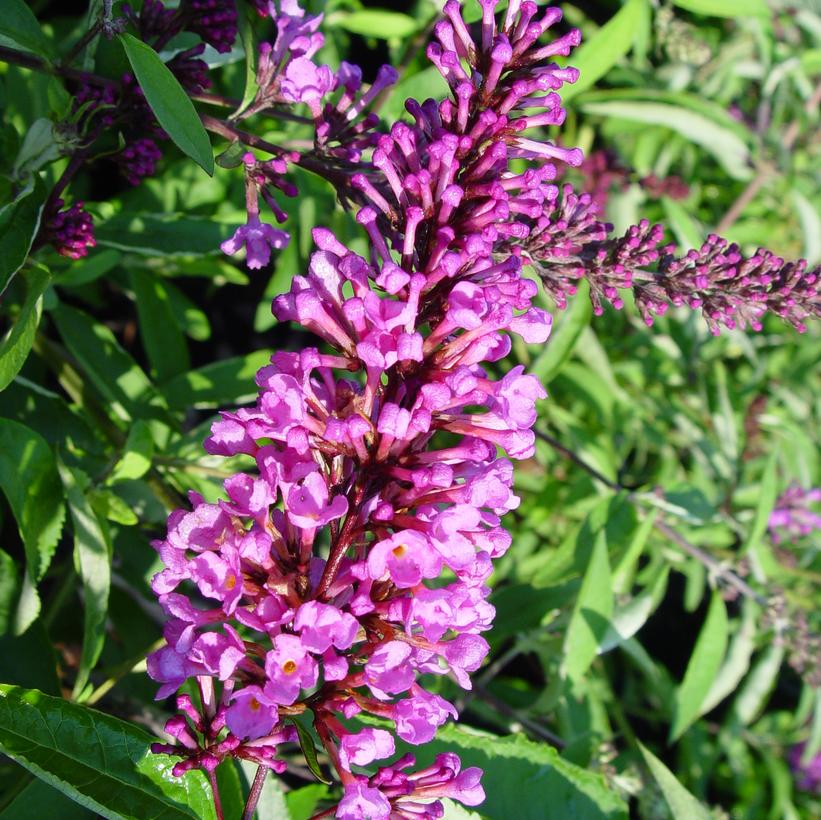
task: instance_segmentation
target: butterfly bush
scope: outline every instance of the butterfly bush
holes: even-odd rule
[[[412,754],[385,764],[396,752],[396,737],[412,745],[425,745],[457,710],[437,692],[436,677],[446,675],[466,690],[488,651],[484,633],[494,620],[486,580],[511,543],[501,519],[517,506],[511,459],[528,459],[534,452],[535,402],[547,396],[538,381],[519,366],[504,371],[513,334],[532,344],[548,340],[551,316],[532,304],[538,286],[522,276],[522,258],[510,250],[555,194],[553,161],[580,165],[582,152],[539,138],[538,127],[561,123],[565,116],[557,90],[579,74],[550,60],[580,42],[575,29],[545,45],[538,40],[562,15],[553,7],[540,12],[533,2],[510,2],[501,20],[495,20],[495,2],[485,0],[475,40],[456,1],[446,3],[427,55],[450,86],[447,100],[405,103],[412,122],[399,122],[377,140],[370,160],[382,179],[356,173],[351,184],[364,203],[355,217],[370,239],[367,257],[354,253],[325,228],[314,229],[315,249],[306,273],[272,303],[276,319],[297,323],[319,342],[296,352],[276,352],[256,376],[260,392],[254,406],[222,413],[204,444],[209,454],[252,458],[257,470],[233,475],[224,482],[226,498],[213,504],[192,493],[192,508],[171,514],[166,537],[155,544],[165,567],[152,582],[166,617],[165,645],[149,657],[148,668],[164,699],[194,679],[201,695],[201,709],[184,693],[178,700],[180,712],[165,728],[175,741],[155,748],[182,756],[176,774],[198,766],[210,771],[228,755],[285,770],[277,746],[296,739],[296,717],[308,715],[344,790],[335,815],[341,818],[438,817],[444,796],[473,807],[484,799],[478,768],[463,769],[456,754],[439,754],[431,766],[417,771]],[[335,109],[317,109],[330,135],[352,102],[347,85]]]

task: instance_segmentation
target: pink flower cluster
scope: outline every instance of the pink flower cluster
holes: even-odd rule
[[[273,43],[263,42],[260,47],[256,78],[258,89],[255,99],[243,113],[243,118],[272,107],[303,104],[308,107],[314,122],[314,150],[311,155],[301,156],[297,153],[282,151],[269,161],[256,161],[251,153],[244,158],[248,220],[221,249],[231,256],[246,246],[246,265],[252,269],[263,267],[270,261],[271,249],[280,249],[288,240],[288,235],[259,220],[258,196],[263,197],[280,223],[288,216],[273,197],[276,188],[288,196],[296,195],[297,189],[286,177],[288,163],[299,162],[337,183],[341,177],[340,193],[343,197],[351,176],[345,170],[361,160],[363,151],[372,148],[376,139],[374,129],[379,121],[377,114],[367,112],[380,93],[396,81],[398,74],[391,66],[382,66],[374,82],[363,93],[362,72],[357,66],[343,62],[336,73],[329,66],[316,64],[313,58],[325,41],[318,29],[324,15],[307,15],[295,0],[282,0],[277,4],[271,0],[256,5],[260,13],[275,20],[277,33]]]
[[[808,319],[821,317],[821,266],[809,270],[806,261],[788,262],[761,247],[749,257],[742,254],[739,247],[712,233],[701,246],[678,257],[672,244],[664,245],[664,229],[645,220],[629,228],[622,237],[609,237],[612,226],[598,220],[598,210],[590,194],[576,195],[570,186],[565,186],[561,197],[557,189],[545,199],[543,211],[533,220],[527,239],[512,250],[533,266],[560,309],[566,307],[568,296],[575,294],[580,280],[586,279],[590,286],[590,296],[596,315],[602,314],[604,301],[619,309],[623,306],[623,291],[631,290],[646,324],[652,325],[655,315],[663,315],[670,306],[700,309],[711,331],[717,335],[722,327],[761,330],[764,313],[774,313],[803,333]]]
[[[821,515],[812,511],[812,506],[821,504],[821,488],[813,488],[805,489],[795,483],[780,495],[768,521],[768,526],[773,543],[780,543],[785,536],[791,540],[796,541],[811,534],[816,530],[821,530]]]
[[[70,207],[63,209],[64,201],[58,197],[43,216],[43,226],[42,231],[43,239],[51,244],[60,255],[73,259],[83,258],[88,252],[88,248],[96,246],[93,229],[93,221],[91,216],[84,208],[84,203],[80,201],[76,202]]]
[[[475,40],[456,2],[447,2],[428,54],[453,91],[446,101],[406,102],[414,123],[397,123],[378,140],[371,159],[382,179],[359,175],[352,182],[367,203],[356,215],[371,241],[369,258],[355,254],[326,229],[314,230],[315,251],[305,275],[295,276],[289,292],[273,300],[277,319],[294,322],[317,336],[323,346],[276,353],[256,377],[260,391],[255,405],[221,414],[204,446],[210,454],[247,457],[256,469],[225,480],[226,498],[212,505],[192,495],[193,509],[172,514],[166,537],[155,544],[166,567],[152,582],[166,616],[165,646],[149,657],[149,671],[164,698],[195,677],[203,696],[203,715],[188,710],[171,724],[175,752],[186,758],[177,769],[209,765],[228,754],[255,757],[280,770],[276,745],[289,740],[289,721],[310,712],[314,730],[345,790],[336,812],[340,818],[440,817],[442,796],[476,806],[483,798],[479,769],[463,769],[455,754],[440,755],[431,767],[414,772],[411,755],[368,774],[361,770],[395,755],[395,736],[410,744],[427,744],[456,709],[430,687],[436,676],[447,676],[466,690],[485,657],[494,609],[487,601],[492,564],[511,544],[501,518],[520,503],[512,489],[514,460],[534,454],[535,403],[547,395],[537,380],[518,366],[497,377],[514,335],[538,345],[548,340],[552,318],[532,303],[538,287],[522,276],[521,259],[510,251],[555,192],[553,158],[578,165],[582,154],[530,136],[530,129],[564,120],[557,89],[578,74],[548,61],[579,41],[576,30],[545,46],[537,40],[562,14],[527,2],[510,2],[501,26],[494,18],[495,2],[486,0]],[[392,731],[361,723],[368,715],[386,722]]]

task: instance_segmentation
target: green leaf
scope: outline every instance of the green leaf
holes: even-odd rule
[[[0,4],[0,44],[5,44],[20,48],[48,59],[52,57],[54,52],[52,45],[44,33],[39,23],[27,3],[22,0],[3,0]]]
[[[705,117],[723,129],[731,132],[749,148],[754,144],[749,127],[733,118],[723,106],[698,94],[682,91],[674,91],[645,87],[628,87],[585,92],[583,104],[611,101],[634,102],[649,102],[669,105],[683,108]]]
[[[775,506],[777,497],[777,482],[776,467],[777,453],[774,451],[768,460],[762,477],[758,485],[758,501],[752,525],[742,551],[743,554],[749,557],[753,574],[758,582],[764,582],[767,578],[780,573],[780,566],[773,554],[768,540],[764,538],[769,518]]]
[[[13,277],[25,262],[35,236],[39,228],[42,209],[46,198],[47,192],[39,176],[35,176],[33,185],[27,187],[11,202],[0,208],[0,296],[6,288]]]
[[[591,87],[631,49],[635,33],[642,18],[647,12],[648,4],[647,0],[630,0],[603,26],[588,40],[584,40],[581,46],[572,52],[569,63],[580,70],[580,76],[576,83],[564,86],[561,93],[562,99],[565,103],[583,91]]]
[[[754,666],[733,704],[733,716],[743,725],[749,725],[759,715],[775,685],[784,657],[784,646],[775,643],[768,647],[763,655]]]
[[[108,404],[112,417],[123,422],[131,422],[134,418],[157,419],[168,423],[169,417],[162,404],[162,400],[145,374],[131,357],[119,344],[111,331],[81,311],[62,303],[50,313],[67,348],[79,363],[93,384]]]
[[[100,519],[85,496],[83,489],[89,482],[88,476],[59,462],[58,467],[65,490],[73,526],[74,540],[74,562],[83,587],[84,621],[84,631],[82,651],[73,691],[74,700],[78,698],[86,687],[90,673],[99,659],[105,642],[105,629],[111,580],[111,540],[106,522]]]
[[[208,784],[202,772],[189,772],[180,779],[170,774],[175,762],[172,757],[150,753],[151,736],[133,724],[34,690],[0,684],[0,750],[40,778],[85,807],[108,818],[133,818],[137,820],[175,820],[179,818],[216,819]]]
[[[96,250],[87,257],[81,260],[73,261],[69,268],[57,274],[55,282],[61,286],[79,287],[96,280],[116,267],[122,259],[122,254],[114,249]],[[95,234],[99,230],[99,226],[95,224]]]
[[[392,88],[381,109],[380,113],[386,122],[401,118],[406,115],[404,104],[407,99],[412,97],[421,100],[428,98],[440,99],[448,94],[448,86],[441,74],[435,66],[430,66],[417,72],[401,78],[397,85]],[[472,8],[469,3],[466,8]]]
[[[133,526],[137,524],[139,519],[131,505],[113,491],[105,489],[96,488],[88,491],[87,496],[89,502],[99,518],[126,526]]]
[[[765,0],[672,0],[674,5],[693,13],[711,16],[726,17],[752,17],[756,16],[769,17],[771,13]]]
[[[14,603],[18,593],[19,585],[19,575],[15,560],[5,551],[0,548],[0,636],[4,635],[9,629],[13,621]]]
[[[706,714],[714,708],[737,689],[750,667],[750,662],[755,648],[757,605],[749,599],[745,601],[740,625],[730,644],[726,658],[705,699],[700,708],[700,714]]]
[[[515,820],[542,820],[551,815],[547,806],[561,807],[560,817],[579,820],[627,820],[627,808],[624,802],[606,783],[602,776],[563,759],[556,750],[543,743],[534,743],[521,735],[497,736],[449,724],[440,729],[435,740],[423,747],[408,747],[402,743],[401,751],[412,751],[418,757],[420,766],[429,764],[436,754],[446,751],[458,752],[463,768],[477,766],[483,770],[482,784],[487,798],[480,808],[482,815],[491,818],[512,817],[511,807],[515,805]]]
[[[70,799],[43,781],[35,778],[31,780],[5,809],[0,812],[0,820],[40,820],[44,817],[50,816],[64,820],[95,820],[97,815]]]
[[[259,89],[256,79],[257,71],[256,65],[257,49],[251,19],[251,9],[249,4],[242,4],[238,9],[238,30],[245,57],[245,82],[243,96],[236,110],[232,113],[231,118],[237,118],[255,99]],[[246,150],[236,141],[221,155],[223,162],[217,161],[222,167],[236,167],[236,166],[224,163],[227,159],[226,155],[236,147],[241,155]]]
[[[213,175],[214,165],[213,152],[209,138],[190,99],[175,77],[152,48],[126,32],[119,37],[138,82],[159,123],[178,147],[210,175]]]
[[[14,163],[12,172],[15,179],[22,180],[60,156],[60,149],[57,142],[55,125],[49,118],[38,118],[31,125],[27,131]]]
[[[653,125],[674,131],[714,156],[728,174],[734,179],[743,180],[751,177],[750,152],[745,142],[732,130],[699,113],[684,107],[670,104],[636,100],[631,102],[615,99],[597,102],[586,102],[581,105],[584,113]]]
[[[206,313],[199,308],[170,281],[164,281],[163,285],[168,297],[171,310],[175,321],[186,335],[197,341],[207,341],[211,335],[211,327]]]
[[[121,457],[112,470],[107,483],[114,483],[122,480],[139,479],[150,469],[154,452],[154,443],[149,426],[141,420],[137,420],[130,429]]]
[[[23,635],[8,634],[0,636],[0,680],[8,684],[29,688],[36,688],[48,694],[59,696],[61,692],[61,686],[58,674],[58,663],[54,648],[42,620],[37,619]]]
[[[558,327],[552,332],[543,351],[535,359],[530,370],[542,384],[549,384],[560,372],[572,354],[581,334],[591,321],[592,315],[592,306],[588,297],[589,287],[587,281],[583,279],[568,310],[561,314],[557,323]]]
[[[25,630],[40,610],[35,586],[43,577],[51,562],[61,533],[65,515],[62,490],[53,454],[45,440],[28,427],[8,419],[0,419],[0,486],[7,498],[17,523],[26,556],[26,578],[29,583],[24,583],[24,593],[14,630],[19,634]]]
[[[674,717],[670,732],[670,741],[677,740],[699,715],[702,706],[715,680],[724,658],[727,642],[728,625],[726,607],[719,591],[714,591],[708,612],[687,667],[683,681],[675,693]]]
[[[416,33],[420,25],[419,21],[405,14],[384,9],[375,8],[368,8],[355,11],[346,14],[340,13],[327,22],[334,23],[347,31],[367,37],[382,39],[406,38]]]
[[[154,274],[142,268],[132,268],[130,272],[130,280],[135,293],[141,339],[152,368],[152,373],[159,381],[165,381],[189,369],[190,364],[186,341],[174,314],[171,298],[161,279]]]
[[[651,752],[638,741],[639,748],[647,766],[660,788],[674,820],[710,820],[712,813],[702,804],[682,785],[671,771]]]
[[[810,267],[821,261],[821,216],[817,207],[797,189],[793,187],[791,194],[800,221],[804,240],[804,246],[802,254]]]
[[[41,318],[44,291],[49,282],[50,276],[49,272],[41,266],[36,266],[27,278],[28,288],[24,302],[14,324],[0,343],[0,391],[6,388],[20,371],[28,356]]]
[[[99,222],[95,227],[95,237],[98,245],[148,256],[200,256],[219,253],[219,246],[230,234],[230,228],[211,219],[195,217],[177,213],[162,214],[121,212]]]
[[[307,765],[312,774],[322,783],[331,785],[332,781],[328,780],[322,772],[318,762],[316,747],[311,731],[300,723],[295,718],[292,722],[296,729],[300,747],[304,756]]]
[[[628,594],[632,586],[637,569],[638,562],[643,552],[658,515],[656,510],[648,511],[633,535],[627,548],[615,568],[613,574],[613,590],[618,595]]]
[[[285,800],[287,807],[287,817],[291,820],[309,820],[314,814],[319,801],[328,796],[328,787],[323,784],[311,784],[290,791],[285,794]],[[281,820],[275,815],[270,817],[266,816],[259,817],[259,820]]]
[[[184,410],[188,408],[210,408],[230,404],[242,404],[254,399],[257,393],[257,387],[254,380],[256,372],[270,361],[270,354],[264,351],[256,351],[245,356],[220,361],[180,375],[159,387],[172,409]]]
[[[603,530],[598,533],[590,559],[568,627],[564,643],[562,667],[563,674],[574,681],[579,681],[588,670],[608,632],[613,609],[612,581],[609,560],[606,534]]]

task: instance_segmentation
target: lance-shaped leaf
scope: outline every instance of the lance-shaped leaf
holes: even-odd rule
[[[677,740],[698,716],[718,673],[725,655],[728,635],[728,624],[726,608],[720,592],[716,591],[713,595],[706,618],[689,661],[683,681],[675,694],[674,717],[670,732],[670,741]]]
[[[149,104],[159,123],[178,147],[209,174],[213,174],[214,164],[213,153],[209,138],[190,99],[175,77],[152,48],[131,35],[126,33],[119,36],[136,78]]]
[[[597,534],[595,544],[569,624],[563,650],[562,670],[573,681],[581,679],[592,663],[609,630],[613,607],[612,581],[605,533],[603,529]]]
[[[0,343],[0,390],[5,389],[19,372],[28,357],[40,319],[42,311],[43,293],[49,281],[49,271],[37,265],[28,277],[26,297],[14,324]]]
[[[58,468],[65,489],[74,532],[74,561],[83,586],[84,624],[83,647],[73,691],[74,698],[79,698],[88,681],[89,675],[99,659],[105,640],[105,624],[107,615],[111,576],[111,543],[107,523],[97,515],[82,490],[90,482],[83,473],[58,462]]]
[[[633,39],[643,17],[648,13],[649,7],[647,0],[628,0],[628,2],[591,37],[583,42],[581,46],[574,51],[569,63],[580,70],[580,76],[576,83],[566,86],[562,91],[562,98],[565,102],[593,85],[631,49]]]
[[[39,177],[35,175],[33,183],[26,188],[11,202],[0,208],[0,293],[1,295],[13,277],[25,262],[40,224],[41,213],[47,194],[45,187]]]
[[[40,611],[36,585],[48,569],[59,539],[65,515],[62,490],[53,454],[46,441],[38,433],[15,421],[0,418],[0,487],[7,498],[17,523],[26,556],[26,574],[15,629],[19,634],[25,630]]]
[[[711,814],[677,779],[673,773],[654,755],[639,742],[639,748],[650,771],[660,788],[674,820],[710,820]]]
[[[711,16],[726,17],[770,17],[770,11],[765,0],[673,0],[674,5],[693,13]]]
[[[137,820],[181,820],[185,818],[216,819],[209,785],[201,771],[192,771],[179,779],[170,774],[176,760],[168,756],[151,754],[151,736],[139,727],[102,713],[35,690],[0,684],[0,750],[43,780],[82,805],[107,818],[133,818]]]
[[[44,33],[39,23],[27,3],[22,0],[3,0],[0,15],[0,44],[18,47],[48,59],[53,55],[54,51],[52,45]]]

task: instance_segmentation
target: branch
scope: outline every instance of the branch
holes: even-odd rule
[[[776,169],[770,163],[763,163],[759,165],[755,176],[737,198],[716,226],[716,232],[720,234],[725,233],[734,224],[771,176],[775,174]],[[791,149],[799,134],[801,125],[800,119],[796,117],[785,130],[782,140],[782,145],[786,152]],[[804,109],[809,116],[816,111],[821,103],[821,84],[819,84],[805,104]]]
[[[767,606],[768,602],[765,596],[758,593],[738,575],[701,548],[691,543],[678,532],[657,516],[653,524],[655,529],[675,544],[684,552],[704,565],[717,577],[746,597],[751,599],[762,606]],[[552,436],[537,429],[534,431],[537,437],[547,443],[597,480],[612,490],[625,493],[628,500],[639,506],[643,500],[639,495],[620,484],[607,478],[595,468]]]

